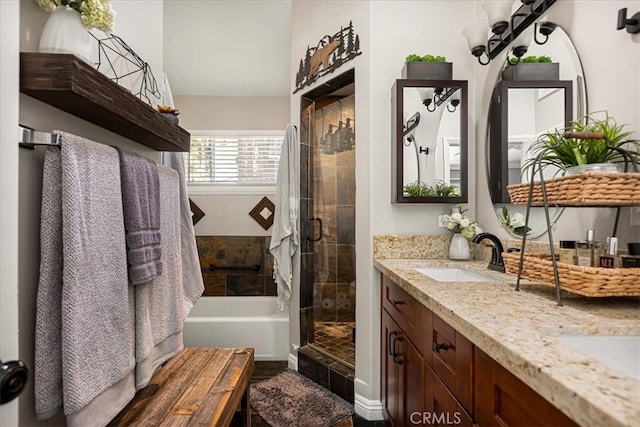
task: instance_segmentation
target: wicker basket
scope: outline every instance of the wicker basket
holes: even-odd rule
[[[580,174],[545,180],[548,204],[553,205],[576,206],[630,206],[640,204],[640,173],[592,172],[585,172]],[[506,186],[512,203],[518,205],[527,205],[529,198],[529,183]],[[535,182],[530,206],[544,206],[540,182]]]
[[[625,296],[640,296],[640,268],[593,268],[557,262],[558,275],[561,288],[573,293],[589,297]],[[552,263],[550,255],[544,254],[525,254],[523,262],[522,277],[540,284],[555,287],[555,282]],[[517,276],[519,267],[520,253],[503,253],[505,264],[506,273]]]

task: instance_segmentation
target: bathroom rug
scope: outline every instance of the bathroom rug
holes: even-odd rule
[[[285,371],[269,379],[251,385],[250,396],[251,407],[268,423],[273,427],[329,427],[354,413],[352,405],[328,390],[294,371]]]

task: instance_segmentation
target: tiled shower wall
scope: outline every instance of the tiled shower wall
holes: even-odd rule
[[[277,288],[273,278],[273,257],[268,250],[271,236],[196,236],[196,240],[205,287],[204,296],[277,296]],[[258,272],[250,270],[220,270],[210,271],[209,266],[214,263],[217,267],[224,266],[248,266],[260,264]]]
[[[356,292],[355,261],[355,135],[352,130],[355,125],[354,118],[354,95],[336,101],[316,111],[314,115],[313,172],[313,216],[322,220],[322,239],[313,243],[314,265],[314,321],[327,322],[353,322],[355,318],[355,296]],[[345,137],[345,128],[350,132],[350,137]]]

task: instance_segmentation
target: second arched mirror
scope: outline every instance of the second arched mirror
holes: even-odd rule
[[[518,213],[524,213],[526,207],[511,205],[506,186],[529,181],[529,176],[522,171],[526,160],[534,155],[528,148],[540,135],[558,128],[562,128],[587,113],[587,102],[584,72],[577,52],[569,37],[560,26],[552,24],[554,30],[543,45],[533,41],[524,56],[545,56],[550,58],[556,69],[549,74],[532,74],[519,77],[510,72],[504,73],[502,67],[494,78],[495,82],[489,108],[486,143],[486,159],[487,178],[494,210],[504,228],[513,235],[522,236],[523,228],[507,224],[510,217],[514,217]],[[528,236],[534,238],[543,234],[546,227],[542,208],[533,208],[529,225]],[[552,212],[554,223],[561,214],[561,208]],[[504,53],[501,60],[506,63],[507,54]],[[544,40],[539,34],[534,40]],[[539,25],[533,28],[538,31]],[[518,226],[518,220],[513,223]]]

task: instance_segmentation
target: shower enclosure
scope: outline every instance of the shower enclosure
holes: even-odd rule
[[[352,70],[301,96],[301,248],[301,278],[300,282],[301,308],[300,312],[302,357],[299,357],[299,369],[304,375],[308,356],[331,370],[335,361],[335,367],[352,380],[355,361],[355,303],[356,299],[355,250],[355,146],[356,142],[355,119],[354,74]],[[323,378],[311,378],[323,384]]]

